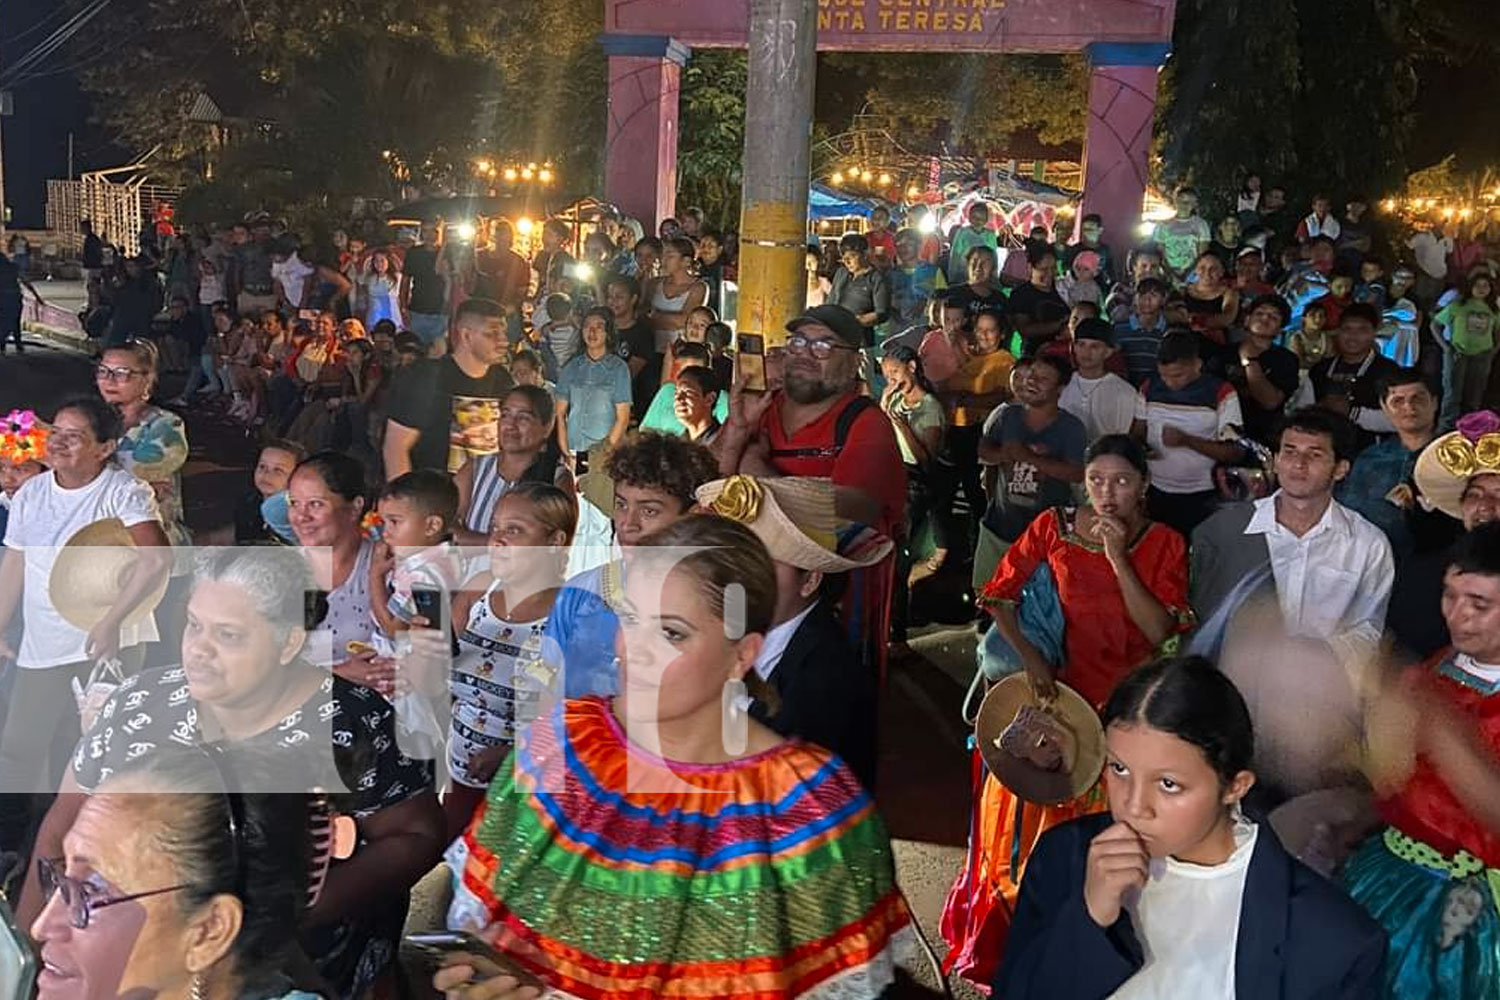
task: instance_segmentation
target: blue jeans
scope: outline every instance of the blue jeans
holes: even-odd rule
[[[188,378],[180,397],[187,400],[200,385],[214,392],[223,391],[211,355],[205,351],[189,363]]]

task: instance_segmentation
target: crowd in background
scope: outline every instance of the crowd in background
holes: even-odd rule
[[[982,199],[945,235],[923,207],[807,251],[807,307],[763,357],[767,392],[749,391],[734,348],[735,242],[690,210],[656,228],[606,214],[582,242],[563,219],[544,221],[532,260],[516,254],[512,223],[435,221],[386,241],[355,227],[314,251],[265,214],[116,260],[85,233],[95,392],[6,418],[0,612],[7,709],[0,733],[1,848],[42,862],[17,869],[21,911],[42,946],[48,1000],[98,972],[84,932],[124,934],[104,908],[192,887],[190,907],[143,907],[157,934],[211,940],[122,965],[120,981],[175,997],[362,996],[388,989],[409,891],[442,855],[455,876],[448,928],[496,935],[516,968],[448,964],[435,983],[456,998],[530,997],[540,984],[588,998],[671,990],[730,996],[882,996],[913,932],[876,805],[879,708],[891,662],[910,662],[922,592],[981,624],[973,696],[1020,683],[1043,712],[1018,714],[1002,747],[1076,782],[1050,798],[998,779],[976,747],[970,850],[942,917],[948,968],[1010,997],[1205,995],[1471,997],[1500,989],[1495,693],[1500,667],[1500,418],[1492,410],[1496,267],[1480,238],[1437,223],[1390,248],[1355,197],[1338,217],[1320,196],[1304,217],[1253,176],[1213,227],[1189,188],[1147,241],[1119,261],[1097,215],[1054,232],[1004,232]],[[258,459],[230,524],[189,533],[182,512],[189,417],[232,421],[257,441]],[[78,530],[110,522],[141,554],[91,619],[51,585]],[[241,833],[233,814],[275,809],[359,824],[348,850]],[[1044,716],[1069,697],[1106,735],[1092,774]],[[278,806],[236,789],[246,772],[281,774],[288,760],[306,786],[346,791]],[[198,801],[195,825],[149,802],[189,771],[227,794]],[[127,832],[173,845],[159,855],[113,847]],[[212,938],[216,905],[244,921]],[[160,378],[186,376],[176,396],[160,400]],[[100,694],[82,719],[73,688]]]

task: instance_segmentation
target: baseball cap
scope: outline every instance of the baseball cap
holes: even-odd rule
[[[1236,255],[1237,259],[1252,255],[1259,255],[1264,256],[1264,251],[1260,246],[1252,245],[1248,245],[1241,248]]]
[[[1113,328],[1107,321],[1096,317],[1091,317],[1081,321],[1073,332],[1073,339],[1078,340],[1086,339],[1099,341],[1112,346],[1113,340]]]
[[[865,347],[869,339],[869,334],[853,313],[837,305],[826,304],[809,309],[789,322],[785,328],[790,332],[796,332],[811,325],[820,325],[830,330],[843,342],[854,347]]]

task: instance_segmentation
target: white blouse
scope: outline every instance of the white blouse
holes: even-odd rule
[[[1144,966],[1112,995],[1115,1000],[1176,1000],[1187,996],[1199,1000],[1234,1000],[1237,939],[1246,876],[1258,834],[1257,825],[1241,819],[1234,829],[1235,850],[1223,864],[1204,867],[1170,859],[1152,861],[1146,888],[1125,903],[1145,957]]]

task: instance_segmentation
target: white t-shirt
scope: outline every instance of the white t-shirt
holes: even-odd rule
[[[1128,434],[1134,417],[1138,392],[1127,381],[1114,373],[1106,372],[1101,378],[1087,379],[1075,374],[1064,388],[1059,400],[1059,407],[1084,423],[1089,444],[1108,434]]]
[[[272,262],[272,281],[279,281],[288,300],[295,306],[300,306],[304,298],[308,279],[314,275],[316,268],[302,261],[298,255],[293,253],[284,262]]]
[[[94,481],[78,489],[67,489],[58,485],[53,471],[36,476],[23,485],[13,497],[5,539],[6,547],[24,551],[26,558],[22,609],[24,628],[17,664],[22,669],[38,669],[85,661],[86,632],[66,622],[51,605],[48,586],[52,566],[62,546],[82,528],[102,520],[117,518],[127,527],[160,519],[152,487],[111,462]],[[120,649],[159,639],[153,616],[148,616],[138,623],[121,628]]]
[[[1258,835],[1258,826],[1243,820],[1234,828],[1235,850],[1223,864],[1202,867],[1168,858],[1151,862],[1147,886],[1125,904],[1145,956],[1143,966],[1112,995],[1112,1000],[1172,1000],[1190,997],[1196,1000],[1235,1000],[1235,968],[1238,931],[1246,878]]]
[[[1175,394],[1159,385],[1156,379],[1149,380],[1137,397],[1135,418],[1147,423],[1147,445],[1156,456],[1149,461],[1152,485],[1166,494],[1188,494],[1214,489],[1214,460],[1186,446],[1165,446],[1162,432],[1169,426],[1193,436],[1214,441],[1224,440],[1227,429],[1243,424],[1238,395],[1231,384],[1217,379],[1202,378]]]

